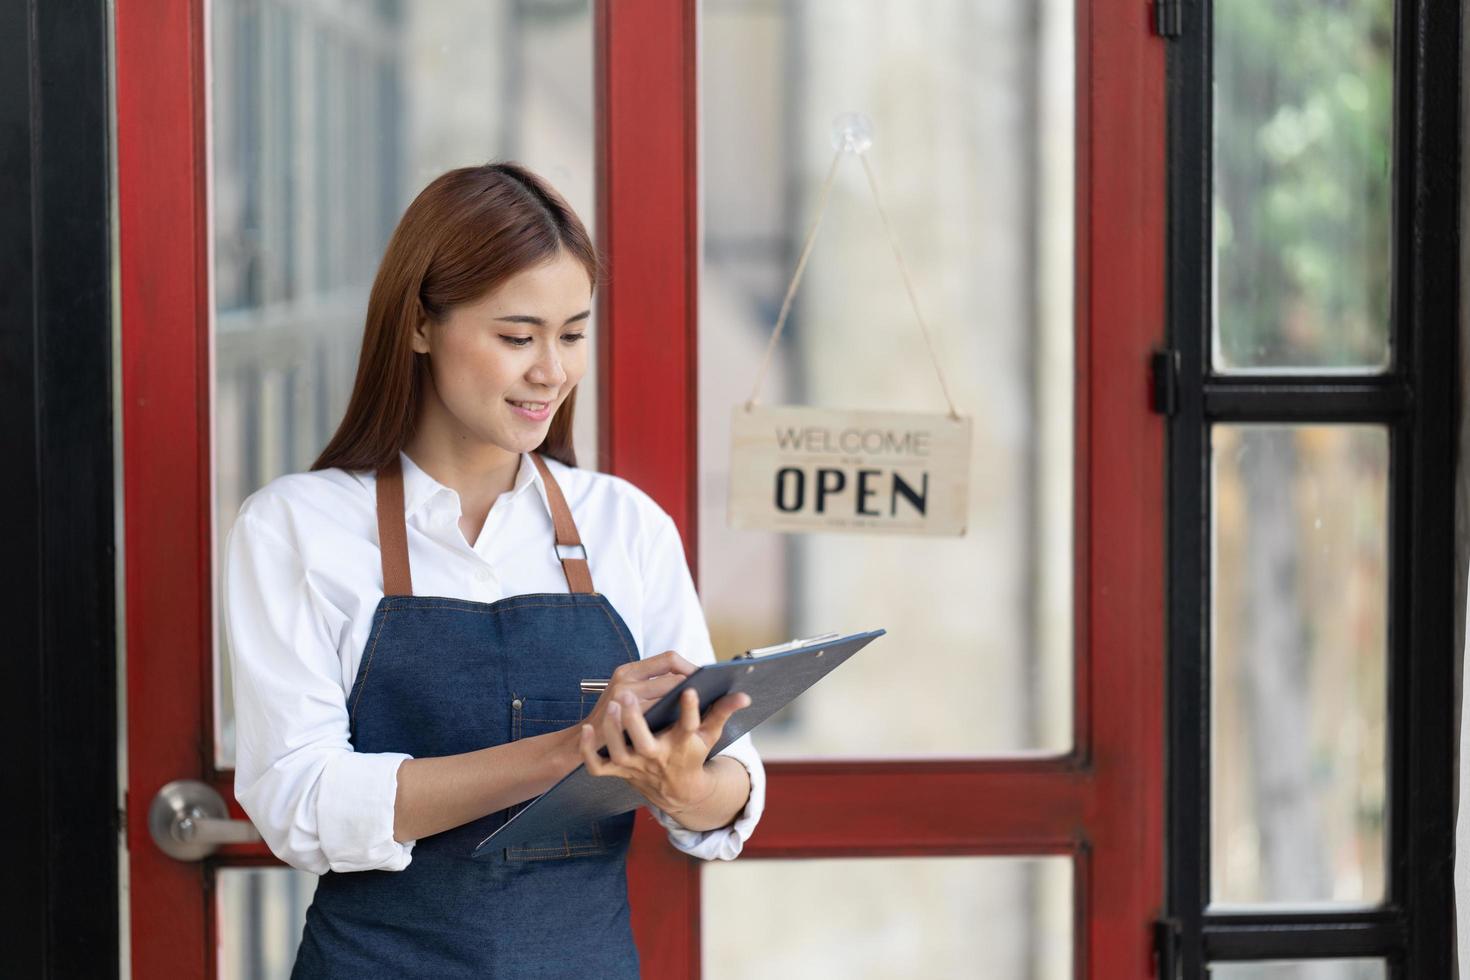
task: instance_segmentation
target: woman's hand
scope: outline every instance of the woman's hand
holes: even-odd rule
[[[597,776],[618,776],[627,780],[653,805],[673,816],[706,800],[716,789],[715,779],[705,768],[706,759],[732,713],[751,704],[750,696],[742,692],[721,696],[700,719],[697,692],[691,688],[681,693],[679,721],[658,735],[652,734],[643,715],[643,704],[630,692],[604,699],[608,702],[600,721],[600,733],[595,724],[583,723],[580,733],[581,754],[589,772]],[[610,758],[604,761],[598,754],[599,743],[607,744]],[[625,742],[624,733],[633,741],[630,748]]]
[[[608,706],[630,692],[642,707],[655,703],[698,668],[671,649],[653,657],[623,664],[615,668],[607,686],[592,709],[581,721],[594,726],[594,731],[602,731]]]

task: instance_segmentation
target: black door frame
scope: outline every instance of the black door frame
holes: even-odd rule
[[[1155,366],[1168,419],[1168,918],[1161,928],[1174,976],[1203,977],[1210,961],[1384,956],[1395,979],[1454,976],[1454,766],[1457,747],[1455,720],[1455,480],[1459,417],[1461,4],[1456,0],[1398,0],[1395,16],[1395,82],[1391,325],[1394,366],[1387,374],[1371,377],[1218,375],[1210,367],[1212,0],[1185,1],[1182,22],[1169,50],[1169,346]],[[1390,432],[1388,647],[1387,839],[1386,902],[1372,911],[1209,911],[1210,874],[1209,615],[1210,603],[1210,426],[1215,423],[1379,423]]]
[[[10,843],[0,902],[6,934],[0,974],[28,977],[116,977],[119,972],[119,840],[115,564],[109,72],[110,4],[71,0],[0,0],[0,457],[6,462],[0,492],[0,540],[7,551],[0,576],[0,615],[6,626],[0,658],[0,742],[5,748],[0,837]]]

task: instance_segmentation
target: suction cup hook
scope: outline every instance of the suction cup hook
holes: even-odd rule
[[[862,154],[871,147],[873,139],[873,125],[871,119],[864,113],[853,111],[838,114],[833,121],[832,137],[833,145],[836,150]]]

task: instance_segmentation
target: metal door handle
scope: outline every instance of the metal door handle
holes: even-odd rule
[[[263,838],[248,820],[230,819],[225,801],[210,785],[196,780],[175,780],[162,787],[151,803],[148,816],[149,832],[156,845],[167,855],[181,861],[198,861],[212,854],[221,843],[252,843]]]

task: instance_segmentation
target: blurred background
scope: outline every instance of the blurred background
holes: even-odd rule
[[[766,760],[1064,754],[1073,745],[1074,19],[1070,0],[705,0],[700,5],[701,177],[699,587],[718,656],[821,631],[887,627],[883,657],[858,658],[756,733]],[[588,0],[216,0],[210,5],[216,543],[248,494],[277,475],[308,468],[340,419],[355,370],[368,289],[394,222],[425,183],[449,168],[514,158],[550,179],[595,234],[592,8]],[[1387,431],[1376,426],[1229,426],[1213,430],[1212,895],[1214,904],[1376,904],[1384,897]],[[1217,0],[1215,7],[1215,363],[1220,370],[1377,372],[1387,368],[1393,15],[1390,0]],[[954,540],[731,531],[726,518],[730,408],[747,397],[830,164],[832,117],[855,109],[874,121],[870,159],[958,406],[975,420],[970,533]],[[713,861],[702,872],[703,970],[710,979],[787,976],[1060,978],[1072,976],[1075,884],[1069,858],[1021,857]],[[940,412],[945,404],[858,162],[845,160],[763,395],[764,402]],[[316,878],[284,867],[218,871],[221,977],[287,977]],[[1382,961],[1215,966],[1229,980],[1386,977]],[[222,630],[217,639],[217,765],[233,764],[228,663]],[[589,374],[577,405],[580,464],[597,468],[596,378]]]

